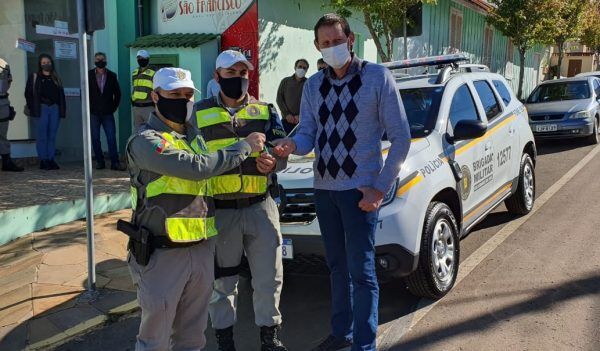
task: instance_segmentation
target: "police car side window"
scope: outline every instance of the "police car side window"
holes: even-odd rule
[[[457,89],[451,103],[449,116],[449,120],[453,130],[457,123],[462,120],[479,120],[476,106],[472,95],[467,85],[465,84]]]
[[[500,114],[501,110],[500,106],[492,89],[487,81],[476,81],[472,84],[474,84],[476,90],[480,98],[486,114],[488,121],[492,120]]]
[[[510,93],[508,89],[504,83],[498,80],[494,80],[493,82],[494,86],[500,95],[505,105],[507,105],[511,102],[512,98]]]

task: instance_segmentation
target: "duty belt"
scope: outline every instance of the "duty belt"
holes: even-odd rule
[[[4,99],[8,98],[9,94],[0,94],[0,99]]]
[[[215,199],[214,201],[216,209],[241,209],[246,208],[263,201],[266,199],[266,195],[260,195],[256,196],[247,198],[236,199],[230,200],[223,200]]]

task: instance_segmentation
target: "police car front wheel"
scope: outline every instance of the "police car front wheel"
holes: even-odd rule
[[[526,153],[524,153],[521,160],[517,191],[504,201],[509,213],[519,215],[524,215],[529,213],[533,208],[535,197],[536,186],[534,165],[530,155]]]
[[[428,208],[422,234],[419,262],[417,269],[406,278],[408,288],[412,294],[419,296],[435,299],[441,298],[451,289],[455,282],[458,269],[460,246],[457,223],[453,213],[449,206],[441,202],[432,202]]]

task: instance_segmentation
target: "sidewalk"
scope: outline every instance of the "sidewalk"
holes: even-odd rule
[[[85,217],[85,183],[83,164],[79,163],[62,164],[60,170],[54,171],[41,170],[36,166],[27,165],[24,172],[0,172],[0,245],[4,244],[29,233],[73,221]],[[97,171],[93,169],[94,182],[94,205],[96,214],[111,212],[130,207],[129,188],[129,180],[127,172],[104,170]]]
[[[19,239],[0,247],[0,350],[7,351],[11,350],[38,349],[63,341],[85,330],[102,325],[110,319],[137,308],[136,298],[126,262],[126,236],[116,230],[115,224],[118,219],[129,219],[130,210],[123,210],[112,214],[96,216],[95,229],[97,284],[100,294],[97,300],[90,302],[82,300],[87,285],[87,259],[85,221],[77,221],[54,227],[48,230],[28,234]]]

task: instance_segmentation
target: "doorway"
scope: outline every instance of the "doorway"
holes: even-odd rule
[[[567,77],[572,77],[576,75],[577,74],[581,73],[582,64],[582,60],[569,60],[568,68]]]

